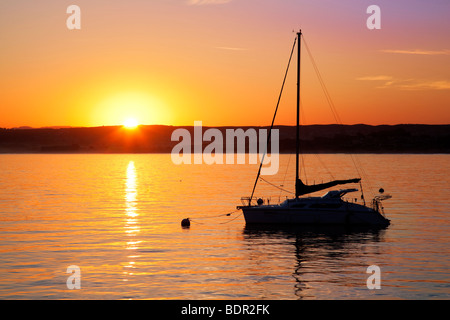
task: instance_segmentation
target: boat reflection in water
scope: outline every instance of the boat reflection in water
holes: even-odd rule
[[[249,270],[260,270],[254,274],[260,274],[262,269],[266,270],[265,278],[271,282],[277,281],[281,284],[287,282],[293,286],[294,294],[300,299],[318,299],[331,296],[338,298],[355,298],[355,292],[362,298],[367,298],[370,293],[366,286],[367,277],[370,276],[366,272],[368,266],[377,263],[381,252],[380,247],[384,241],[386,229],[360,226],[300,226],[296,225],[279,227],[267,225],[247,225],[244,229],[243,234],[250,258],[255,263],[249,266]],[[287,267],[291,269],[285,271],[285,277],[280,276],[279,269]],[[260,275],[254,282],[264,282]],[[272,277],[279,277],[279,279],[269,279]]]

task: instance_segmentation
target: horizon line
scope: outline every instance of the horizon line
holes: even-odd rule
[[[18,130],[47,129],[65,129],[88,128],[117,127],[124,127],[124,125],[105,125],[83,126],[56,126],[47,126],[37,127],[27,126],[5,127],[0,126],[0,129],[13,130],[13,129]],[[299,125],[304,127],[307,126],[334,126],[338,125],[347,126],[356,126],[360,125],[371,126],[375,127],[378,126],[388,126],[411,125],[441,126],[450,125],[450,123],[431,124],[429,123],[408,123],[386,124],[368,124],[364,123],[348,124],[341,124],[335,123],[321,124],[318,123],[314,124],[305,124]],[[245,127],[270,127],[270,125],[206,125],[202,125],[202,127],[213,128],[236,127],[234,128]],[[169,127],[193,127],[196,125],[179,125],[157,124],[139,124],[136,128],[143,127],[160,126]],[[278,124],[273,127],[295,127],[295,124],[290,125],[288,124]]]

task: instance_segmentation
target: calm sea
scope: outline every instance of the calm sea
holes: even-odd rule
[[[303,168],[309,183],[357,176],[354,162],[364,179],[363,187],[367,200],[381,188],[394,197],[384,202],[385,211],[392,224],[384,230],[333,228],[246,228],[243,216],[234,211],[242,196],[249,196],[256,176],[257,165],[173,165],[169,154],[153,155],[143,154],[97,155],[0,155],[0,299],[375,299],[450,299],[450,203],[450,155],[334,155],[305,155]],[[281,155],[279,173],[274,176],[264,176],[265,180],[289,190],[293,190],[294,155]],[[272,196],[273,202],[289,195],[261,180],[257,188],[257,195]],[[373,264],[380,268],[380,289],[369,290],[366,281],[370,275],[366,269]],[[80,289],[67,289],[68,267],[74,265],[80,268]],[[180,221],[188,217],[193,220],[189,229],[181,228]]]

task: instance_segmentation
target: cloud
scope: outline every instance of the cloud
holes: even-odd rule
[[[233,0],[189,0],[186,2],[190,5],[206,5],[223,4],[228,3],[232,1]]]
[[[412,50],[395,50],[388,49],[384,50],[381,50],[379,51],[389,53],[406,54],[425,55],[450,55],[450,50],[448,49],[440,50],[436,51],[428,50],[422,50],[418,49]]]
[[[400,88],[406,90],[450,90],[450,81],[425,81],[421,82],[410,83],[400,84],[399,86]]]
[[[385,81],[394,79],[390,76],[382,75],[378,75],[380,76],[369,76],[357,78],[356,80],[369,81]]]
[[[375,76],[367,76],[358,78],[355,80],[364,81],[377,81],[379,82],[384,81],[384,84],[380,86],[377,86],[377,88],[385,88],[390,86],[395,83],[395,79],[391,76],[385,75],[379,75]]]
[[[358,78],[355,80],[366,81],[370,81],[385,82],[375,88],[394,88],[402,90],[450,90],[450,81],[446,80],[434,80],[412,79],[396,79],[393,77],[385,75],[380,75],[376,76],[367,76]]]
[[[243,51],[247,50],[246,48],[230,47],[214,47],[217,49],[223,50],[238,51]]]

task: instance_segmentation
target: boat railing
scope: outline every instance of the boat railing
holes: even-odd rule
[[[288,199],[287,195],[286,197],[241,197],[241,203],[245,206],[249,206],[268,205],[275,205],[279,204],[287,199]]]
[[[356,197],[345,197],[341,198],[342,200],[342,201],[350,203],[358,203],[358,198]]]
[[[277,196],[279,197],[274,196],[276,197],[252,197],[250,200],[250,197],[241,197],[241,202],[243,206],[248,206],[267,205],[274,205],[281,204],[281,203],[289,198],[288,196],[282,197]],[[359,199],[352,197],[346,197],[341,199],[345,202],[352,203],[357,203]]]
[[[392,196],[390,195],[378,195],[374,197],[372,201],[372,209],[378,212],[384,216],[385,216],[384,209],[383,204],[382,206],[382,201],[385,200],[392,198]]]

